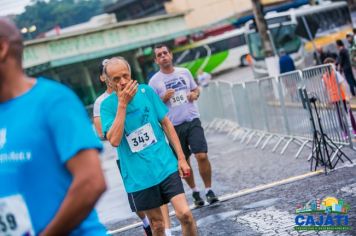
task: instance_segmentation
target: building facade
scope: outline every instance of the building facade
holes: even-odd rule
[[[116,15],[117,21],[121,21],[137,19],[146,17],[150,16],[166,14],[166,11],[164,5],[165,2],[168,2],[168,0],[120,0],[115,3],[105,7],[105,13],[112,13]]]

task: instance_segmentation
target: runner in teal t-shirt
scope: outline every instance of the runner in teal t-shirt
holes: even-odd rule
[[[144,211],[149,218],[153,228],[153,233],[159,234],[164,232],[164,225],[160,206],[171,202],[175,209],[177,217],[181,221],[183,235],[196,235],[196,226],[185,197],[184,191],[180,177],[190,175],[190,168],[187,163],[180,145],[178,137],[171,122],[167,117],[167,109],[160,99],[149,86],[143,85],[138,86],[136,81],[132,80],[129,64],[122,58],[112,58],[105,66],[105,72],[114,87],[115,92],[103,101],[100,112],[102,121],[102,129],[106,137],[112,145],[118,147],[122,176],[132,211]],[[166,139],[166,134],[177,154],[177,160],[175,157]]]

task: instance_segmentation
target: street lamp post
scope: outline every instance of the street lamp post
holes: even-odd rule
[[[21,33],[27,35],[27,39],[32,39],[32,33],[36,31],[37,29],[38,28],[34,25],[31,26],[27,28],[28,27],[24,27],[21,29]]]

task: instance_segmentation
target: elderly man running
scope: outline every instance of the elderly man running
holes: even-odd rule
[[[132,212],[144,211],[150,220],[153,235],[165,235],[164,223],[160,206],[171,202],[175,210],[177,217],[181,223],[183,235],[197,236],[196,225],[185,197],[184,191],[180,177],[190,175],[190,168],[186,161],[174,128],[167,116],[167,109],[160,99],[148,85],[139,85],[131,77],[131,70],[127,61],[122,58],[112,58],[105,66],[105,72],[113,85],[116,92],[103,101],[101,108],[102,129],[104,134],[112,145],[118,147],[122,177],[128,196]],[[178,163],[166,139],[166,135],[178,156]]]

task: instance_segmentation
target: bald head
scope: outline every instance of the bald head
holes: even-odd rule
[[[23,47],[22,36],[20,32],[17,28],[13,21],[9,20],[9,19],[4,17],[0,17],[0,61],[4,60],[8,57],[12,57],[16,59],[18,63],[20,63],[21,66],[22,59]]]

